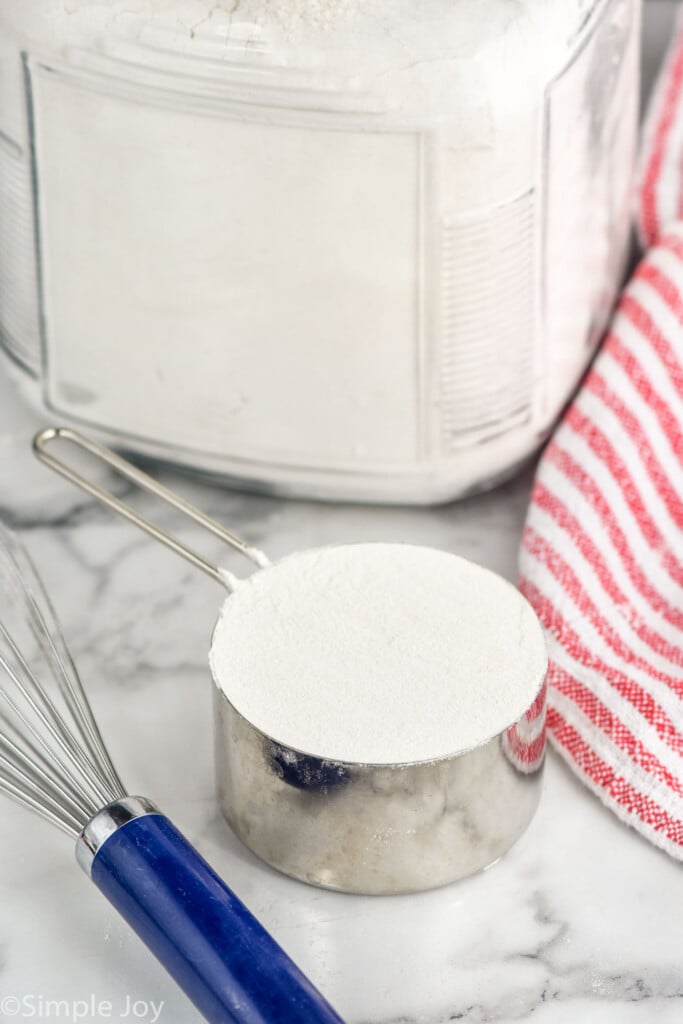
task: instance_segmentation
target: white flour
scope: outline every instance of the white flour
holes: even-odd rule
[[[514,587],[492,573],[454,555],[428,548],[397,544],[360,544],[319,549],[295,554],[243,581],[226,601],[214,635],[210,658],[214,679],[238,711],[253,724],[277,740],[304,752],[338,760],[383,763],[429,760],[470,748],[499,733],[524,715],[539,690],[547,667],[542,631],[531,608]]]

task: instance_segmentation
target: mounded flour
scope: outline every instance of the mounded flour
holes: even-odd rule
[[[293,554],[241,581],[225,602],[213,638],[210,661],[216,683],[240,714],[275,740],[309,754],[342,761],[393,763],[431,760],[474,747],[516,722],[530,706],[542,683],[547,663],[543,633],[531,607],[513,586],[495,574],[451,553],[406,544],[374,543],[328,547]]]

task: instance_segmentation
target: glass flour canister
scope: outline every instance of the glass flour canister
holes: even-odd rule
[[[82,426],[120,446],[275,492],[351,499],[424,503],[446,500],[499,480],[539,446],[576,384],[604,327],[627,257],[637,117],[640,0],[63,0],[2,0],[0,18],[0,347],[33,400],[63,422]]]

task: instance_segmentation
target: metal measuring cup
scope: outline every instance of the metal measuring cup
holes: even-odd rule
[[[257,856],[290,876],[318,886],[354,893],[391,894],[418,891],[449,883],[492,864],[519,838],[532,818],[540,796],[545,750],[545,682],[539,677],[536,697],[523,715],[477,745],[430,761],[378,764],[331,760],[292,748],[259,729],[236,709],[214,677],[217,787],[222,810],[232,829]],[[70,442],[103,462],[126,479],[171,505],[267,572],[271,564],[262,552],[240,539],[129,462],[90,439],[68,428],[47,428],[34,438],[34,451],[44,463],[226,587],[235,578],[73,469],[47,449],[55,439]]]

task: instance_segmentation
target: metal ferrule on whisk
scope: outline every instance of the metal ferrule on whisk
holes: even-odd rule
[[[125,797],[105,806],[87,822],[77,840],[76,849],[76,858],[80,866],[89,878],[92,874],[92,865],[99,851],[109,838],[123,826],[136,819],[149,814],[160,814],[159,810],[153,802],[143,797]]]

